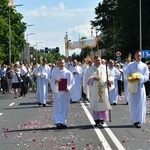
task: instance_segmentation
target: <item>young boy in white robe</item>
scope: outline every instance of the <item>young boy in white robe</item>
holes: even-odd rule
[[[126,74],[128,78],[129,83],[128,87],[129,95],[129,101],[130,111],[131,121],[136,128],[141,128],[140,124],[145,123],[146,115],[146,95],[144,83],[149,80],[149,71],[147,65],[142,62],[141,63],[142,55],[140,51],[136,51],[134,57],[135,57],[135,61],[130,63],[129,64],[126,71]],[[136,73],[136,76],[133,75]]]
[[[60,58],[58,61],[58,69],[53,72],[51,78],[50,83],[52,91],[54,95],[53,113],[54,123],[58,129],[68,128],[67,127],[67,117],[69,109],[70,101],[70,90],[75,83],[75,82],[74,78],[72,74],[69,70],[65,68],[65,60]],[[62,87],[66,89],[60,89],[60,84],[62,80],[66,80],[66,88],[64,87]],[[64,83],[63,86],[65,86]]]

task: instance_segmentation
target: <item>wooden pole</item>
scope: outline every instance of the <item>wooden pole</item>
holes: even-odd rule
[[[109,91],[108,78],[108,72],[107,68],[108,70],[107,65],[107,60],[106,62],[106,70],[107,82],[108,95],[109,101],[110,103],[110,96]],[[111,110],[109,110],[109,120],[111,123]]]
[[[68,56],[68,38],[67,31],[64,39],[65,39],[65,54],[67,58]]]

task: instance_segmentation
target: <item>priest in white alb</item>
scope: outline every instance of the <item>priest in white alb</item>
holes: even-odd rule
[[[71,89],[70,94],[71,101],[74,103],[79,101],[81,99],[82,89],[82,76],[83,78],[82,72],[82,68],[81,67],[77,65],[77,60],[74,60],[73,63],[73,65],[70,69],[70,70],[72,73],[74,77],[75,81],[75,83]]]
[[[113,74],[108,70],[110,69],[106,69],[106,66],[101,64],[101,59],[99,56],[95,56],[94,59],[94,65],[88,68],[85,73],[84,76],[84,85],[86,82],[89,86],[90,90],[90,107],[93,111],[93,118],[97,126],[104,124],[104,121],[108,119],[108,110],[112,109],[111,108],[109,101],[108,89],[110,89],[110,91],[113,87],[113,85],[111,84],[113,80]]]
[[[114,60],[110,60],[109,63],[109,70],[113,73],[114,77],[114,79],[113,84],[115,88],[112,90],[111,90],[109,94],[110,94],[110,101],[111,105],[117,105],[118,100],[119,96],[118,91],[118,87],[117,80],[119,80],[121,76],[121,74],[117,68],[113,66],[115,65]]]
[[[36,94],[38,102],[39,107],[41,105],[43,105],[45,108],[48,98],[48,82],[50,78],[51,73],[50,71],[50,67],[46,64],[47,60],[44,58],[43,57],[41,64],[36,67],[34,71],[34,73],[37,77],[37,89]]]

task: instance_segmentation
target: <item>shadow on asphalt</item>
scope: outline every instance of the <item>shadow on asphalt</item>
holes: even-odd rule
[[[3,133],[8,133],[19,132],[23,132],[38,131],[46,131],[53,130],[57,132],[63,130],[74,130],[72,129],[85,130],[92,129],[95,127],[92,125],[82,125],[78,126],[69,126],[65,129],[58,129],[55,127],[40,128],[36,128],[26,129],[21,129],[15,130],[3,131]],[[133,128],[133,126],[131,125],[116,125],[118,126],[114,126],[102,127],[104,126],[99,127],[99,129],[110,128]]]
[[[8,110],[21,109],[27,109],[36,108],[40,108],[53,107],[52,105],[48,105],[45,107],[41,106],[37,106],[25,107],[18,107],[10,108],[6,108],[3,110]]]
[[[37,105],[37,102],[26,102],[25,103],[21,103],[18,105]]]
[[[4,131],[4,133],[8,132],[6,133],[17,132],[23,132],[38,131],[43,131],[54,130],[58,131],[62,130],[66,130],[70,129],[68,130],[72,129],[76,129],[83,130],[87,129],[91,129],[94,127],[91,125],[85,125],[81,126],[68,126],[67,128],[63,129],[58,129],[55,127],[40,128],[36,128],[26,129],[22,129],[14,130]]]
[[[98,128],[111,128],[109,129],[114,128],[119,128],[117,129],[122,128],[133,128],[133,125],[117,125],[113,126],[115,125],[111,126],[110,125],[106,126],[107,127],[103,126],[105,127],[101,126]]]

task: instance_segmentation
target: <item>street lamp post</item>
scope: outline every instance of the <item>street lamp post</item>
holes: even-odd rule
[[[27,27],[34,26],[33,24],[29,24],[31,25],[27,25]]]
[[[34,26],[33,24],[26,25],[26,27],[31,27],[31,26]],[[25,39],[28,39],[25,37]],[[26,36],[27,36],[27,35]],[[27,42],[26,43],[27,43]]]
[[[141,0],[139,0],[139,37],[140,35],[139,40],[139,44],[140,46],[139,47],[141,52],[142,50],[142,23],[141,10]]]
[[[28,43],[28,36],[30,35],[34,35],[36,33],[28,33],[30,34],[26,34],[26,43]]]
[[[22,60],[24,60],[24,50],[22,50]],[[35,26],[32,24],[30,24],[28,25],[25,26],[27,27]],[[29,38],[23,37],[27,40],[27,39]],[[28,41],[25,42],[27,43]],[[27,35],[26,34],[26,36],[27,36]]]
[[[36,48],[36,65],[38,62],[37,58],[38,60],[37,52],[37,48],[38,44],[42,43],[44,42],[38,42],[35,44]]]
[[[30,47],[29,48],[30,44],[28,42],[28,36],[30,35],[34,35],[36,33],[28,33],[30,34],[26,34],[26,39],[25,50],[22,51],[22,59],[25,60],[23,59],[28,60],[29,57]]]
[[[9,7],[9,65],[11,65],[11,22],[10,19],[11,21],[10,16],[10,5]]]
[[[9,66],[11,63],[11,47],[12,49],[11,40],[11,14],[10,7],[12,6],[9,6],[9,11],[8,9],[9,17]],[[19,6],[23,6],[23,4],[19,4],[21,5],[15,5],[13,6],[14,8]]]

